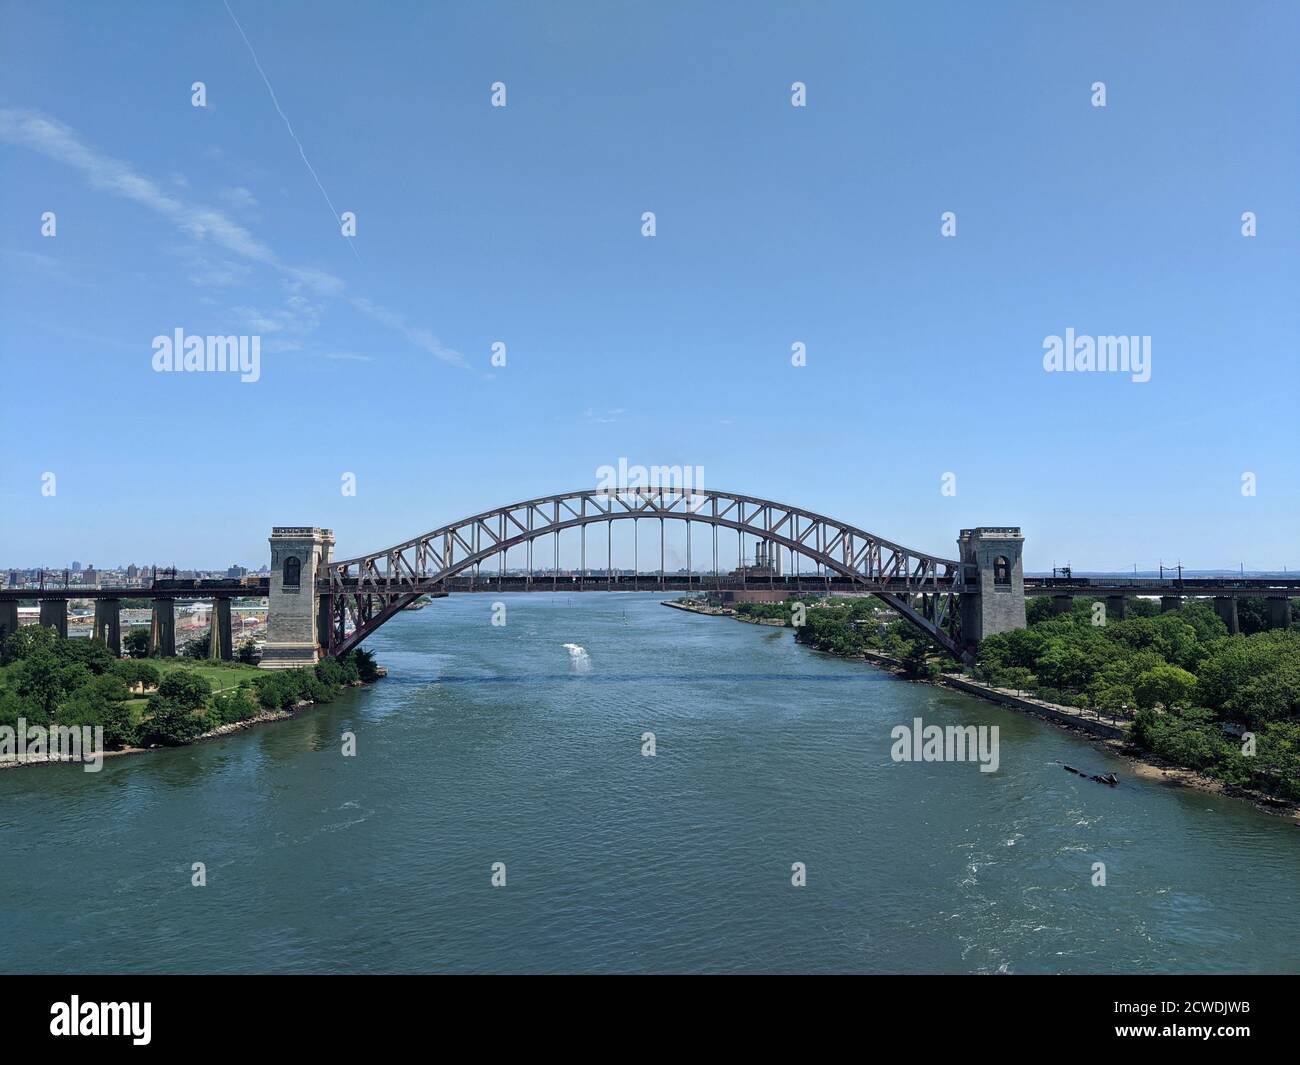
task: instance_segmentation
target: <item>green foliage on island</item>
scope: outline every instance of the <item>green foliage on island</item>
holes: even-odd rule
[[[955,661],[893,612],[881,599],[872,596],[836,598],[810,605],[806,613],[804,626],[796,627],[795,640],[827,653],[848,656],[862,655],[867,650],[877,651],[898,660],[907,676],[919,679],[933,679],[942,672],[956,668]],[[787,616],[790,610],[788,603],[785,608]]]
[[[1070,612],[1054,616],[1048,599],[1028,603],[1028,628],[987,637],[980,647],[976,676],[995,685],[1033,693],[1050,701],[1090,708],[1111,716],[1132,718],[1134,743],[1172,763],[1285,798],[1300,799],[1300,626],[1230,635],[1224,623],[1205,602],[1192,602],[1162,614],[1154,602],[1130,601],[1125,619],[1094,625],[1092,600],[1076,600]],[[1250,743],[1242,734],[1253,736],[1254,754],[1243,753]]]
[[[327,659],[311,667],[262,673],[239,663],[211,662],[182,667],[181,660],[117,659],[102,641],[65,638],[49,627],[26,626],[9,636],[0,647],[0,725],[16,726],[21,718],[29,725],[102,726],[107,749],[135,746],[174,746],[187,743],[221,726],[252,719],[265,709],[291,709],[303,702],[330,702],[345,685],[376,680],[380,673],[371,653],[358,649],[340,660]],[[232,683],[240,671],[246,676]]]
[[[734,604],[733,608],[736,614],[743,618],[758,621],[779,621],[787,626],[791,625],[794,604],[802,602],[807,607],[816,602],[816,596],[793,596],[789,600],[778,602],[743,602]]]

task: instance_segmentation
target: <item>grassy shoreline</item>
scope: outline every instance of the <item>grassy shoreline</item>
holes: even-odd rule
[[[368,652],[357,650],[341,659],[325,659],[313,665],[289,670],[263,670],[252,664],[188,659],[118,659],[101,641],[71,640],[50,629],[30,627],[17,631],[4,642],[4,661],[0,676],[0,726],[5,728],[0,768],[57,763],[65,759],[49,756],[59,738],[61,751],[81,751],[81,747],[69,748],[66,734],[71,730],[100,744],[105,757],[185,745],[269,721],[282,720],[311,705],[330,702],[345,689],[372,682],[387,674]]]

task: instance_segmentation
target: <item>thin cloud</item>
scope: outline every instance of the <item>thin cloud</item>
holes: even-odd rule
[[[378,305],[364,297],[352,297],[348,300],[355,308],[389,328],[402,334],[410,343],[422,348],[440,360],[462,367],[467,367],[467,363],[462,352],[445,347],[433,333],[422,327],[410,326],[401,315]]]
[[[0,139],[29,148],[80,171],[92,187],[132,201],[170,220],[186,233],[198,240],[210,239],[230,251],[250,260],[279,268],[275,254],[246,229],[214,210],[194,205],[166,192],[153,181],[135,172],[129,165],[98,152],[82,143],[70,128],[52,119],[24,109],[0,108]]]
[[[250,190],[242,186],[235,186],[222,189],[219,193],[220,197],[234,209],[251,209],[258,206],[258,200]]]
[[[128,200],[164,218],[197,242],[210,242],[243,259],[274,269],[282,276],[291,295],[283,312],[264,313],[252,308],[239,308],[242,312],[280,327],[278,332],[311,328],[319,318],[314,307],[301,298],[303,291],[317,297],[346,298],[355,309],[403,336],[413,345],[452,365],[469,368],[463,354],[446,346],[427,328],[410,324],[403,315],[362,296],[347,296],[344,280],[324,270],[284,263],[269,246],[217,209],[195,204],[168,192],[123,161],[107,156],[84,144],[70,127],[39,113],[21,108],[0,108],[0,141],[26,147],[80,172],[91,187]]]

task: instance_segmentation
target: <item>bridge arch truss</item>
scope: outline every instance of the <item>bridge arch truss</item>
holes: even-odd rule
[[[859,528],[810,511],[764,499],[715,490],[662,487],[582,490],[537,498],[483,512],[374,553],[328,563],[324,568],[327,587],[322,587],[322,627],[328,629],[328,654],[344,654],[417,597],[445,590],[446,581],[497,556],[503,569],[507,550],[554,535],[557,570],[560,533],[581,529],[582,570],[587,571],[587,528],[608,523],[608,545],[612,545],[612,523],[617,520],[661,519],[703,524],[714,528],[713,573],[718,572],[717,529],[727,529],[773,543],[876,595],[955,656],[963,657],[954,598],[964,588],[961,562],[907,548]],[[691,571],[691,538],[687,536],[687,570]]]

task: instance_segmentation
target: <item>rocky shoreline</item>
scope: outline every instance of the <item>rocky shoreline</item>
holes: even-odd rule
[[[1188,768],[1169,763],[1132,743],[1126,736],[1127,724],[1110,728],[1090,721],[1076,708],[1010,695],[965,675],[941,675],[935,680],[907,677],[900,663],[877,651],[858,655],[846,655],[810,648],[813,652],[847,660],[860,660],[909,682],[948,688],[1051,723],[1125,759],[1136,777],[1244,801],[1263,813],[1288,819],[1300,827],[1300,803],[1275,797],[1256,790],[1233,785]],[[776,622],[776,619],[746,619],[729,608],[696,607],[674,602],[663,602],[668,606],[694,613],[729,617],[752,624],[756,621]]]
[[[692,613],[710,616],[729,617],[740,622],[749,624],[764,625],[772,627],[790,627],[789,622],[778,618],[753,618],[744,616],[732,608],[726,607],[695,606],[675,601],[662,601],[662,605]]]

